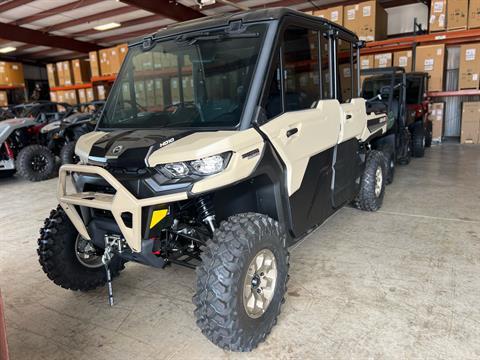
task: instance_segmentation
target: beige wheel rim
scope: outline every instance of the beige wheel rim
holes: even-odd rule
[[[259,318],[265,313],[273,298],[278,274],[276,259],[271,250],[263,249],[256,254],[250,263],[245,277],[243,291],[243,302],[245,310],[248,316],[252,318]]]

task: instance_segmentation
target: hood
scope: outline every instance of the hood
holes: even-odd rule
[[[61,120],[57,120],[49,123],[43,127],[42,126],[41,133],[48,133],[55,130],[59,129],[61,124]]]
[[[91,133],[81,137],[77,143],[76,152],[78,156],[88,155],[88,162],[99,163],[113,167],[130,168],[144,168],[146,165],[146,158],[148,154],[154,151],[173,143],[179,139],[189,135],[193,132],[192,130],[176,129],[150,129],[146,130],[119,130],[107,133]]]
[[[14,118],[1,121],[1,125],[17,126],[22,125],[27,125],[34,124],[35,122],[33,118],[26,117],[24,118]]]

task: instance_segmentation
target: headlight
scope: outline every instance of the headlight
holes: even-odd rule
[[[231,156],[231,152],[227,152],[220,154],[196,160],[164,164],[156,167],[159,172],[170,178],[184,178],[191,175],[207,176],[219,173],[226,168]]]

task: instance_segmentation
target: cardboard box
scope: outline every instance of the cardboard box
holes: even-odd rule
[[[339,5],[341,6],[337,6],[325,9],[313,11],[313,15],[321,17],[326,19],[339,25],[343,26],[343,6]]]
[[[343,23],[346,28],[356,33],[360,40],[368,41],[381,40],[387,38],[387,26],[388,16],[384,8],[375,0],[370,0],[353,5],[345,6],[344,9],[344,18]]]
[[[447,31],[454,30],[463,30],[467,29],[468,20],[468,16],[469,8],[468,10],[469,3],[468,5],[468,0],[449,0],[447,6]]]
[[[6,72],[5,83],[8,85],[13,86],[18,85],[22,86],[25,84],[23,68],[23,64],[18,62],[7,62],[6,65]]]
[[[470,0],[469,4],[468,21],[468,28],[479,28],[480,26],[480,0]]]
[[[461,45],[460,50],[460,61],[459,74],[458,89],[478,89],[479,85],[480,69],[480,43],[475,44],[471,44]]]
[[[58,86],[64,86],[65,84],[65,80],[63,67],[63,63],[62,62],[58,62],[54,65],[56,65],[58,81]]]
[[[94,89],[92,88],[87,88],[86,90],[85,88],[86,98],[86,102],[90,102],[95,100],[94,91]]]
[[[374,59],[374,68],[382,68],[391,67],[392,65],[392,53],[385,53],[381,54],[375,54]]]
[[[419,46],[416,50],[416,56],[415,67],[416,71],[427,72],[430,76],[428,83],[428,91],[443,91],[443,78],[445,58],[445,45],[443,44],[437,45]]]
[[[444,110],[445,105],[442,101],[438,103],[429,103],[429,112],[428,117],[432,124],[432,140],[437,142],[441,141],[443,134]]]
[[[120,60],[120,65],[122,64],[128,52],[128,44],[120,44],[122,45],[118,45],[117,47]]]
[[[431,32],[442,31],[446,31],[447,9],[447,0],[432,0],[430,9],[429,30]],[[451,1],[457,1],[453,0]]]
[[[411,72],[412,70],[412,52],[411,50],[407,50],[405,51],[398,51],[394,53],[393,62],[393,66],[397,66],[405,68],[405,72]]]
[[[79,103],[85,103],[87,102],[86,93],[86,89],[78,89],[77,91],[78,99]]]
[[[50,99],[52,102],[56,102],[58,101],[57,96],[57,92],[53,91],[50,91]]]
[[[480,102],[464,102],[462,112],[461,137],[461,144],[480,144]]]
[[[63,64],[64,80],[64,85],[72,85],[74,81],[73,78],[73,72],[70,61],[63,61],[62,64]]]
[[[92,78],[93,77],[97,77],[101,75],[99,63],[98,58],[98,52],[96,51],[91,51],[93,52],[89,52],[90,70]]]
[[[73,75],[74,83],[77,84],[82,84],[90,82],[91,77],[90,66],[89,61],[82,59],[75,59],[71,61],[71,65],[73,70]]]
[[[119,50],[117,47],[113,47],[108,49],[109,51],[110,71],[111,74],[117,74],[119,71],[121,64],[120,56],[119,54]]]
[[[63,103],[61,102],[66,102],[65,99],[64,93],[66,92],[63,91],[58,91],[56,92],[56,96],[57,102]]]
[[[50,87],[54,87],[58,86],[58,80],[57,69],[55,65],[56,64],[47,64],[46,67],[47,71],[47,75],[49,86]]]
[[[0,91],[0,107],[7,107],[8,105],[8,98],[7,91]]]
[[[100,71],[101,75],[108,75],[112,74],[111,70],[110,61],[110,49],[103,49],[99,51],[99,59]]]

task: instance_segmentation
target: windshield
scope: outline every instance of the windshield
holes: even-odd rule
[[[362,91],[363,98],[370,99],[380,94],[384,97],[384,100],[388,100],[390,92],[390,88],[392,83],[392,77],[385,77],[381,78],[377,77],[372,77],[364,80]],[[394,91],[394,98],[399,99],[400,95],[400,91],[401,87],[397,86]],[[394,82],[394,86],[395,86],[401,83],[401,78],[397,77]]]
[[[229,128],[237,126],[240,120],[266,29],[266,24],[247,25],[242,32],[229,33],[222,29],[214,31],[180,35],[174,39],[156,43],[153,48],[143,51],[141,46],[131,48],[106,104],[99,126],[101,128],[149,128],[224,127]]]

